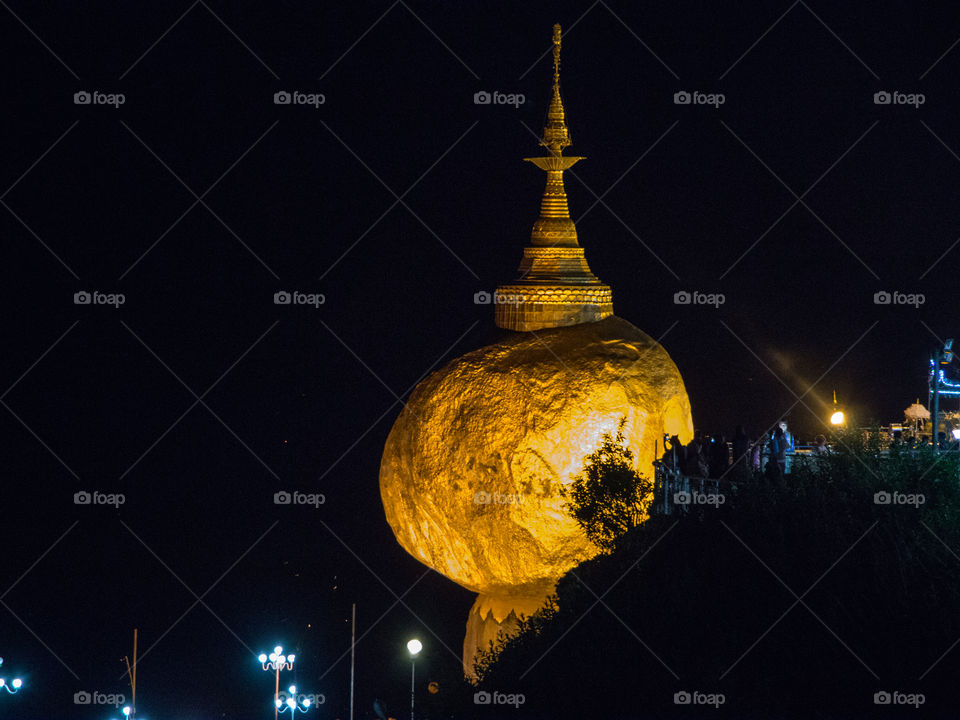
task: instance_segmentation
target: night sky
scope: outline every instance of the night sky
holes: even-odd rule
[[[4,674],[26,679],[21,695],[0,695],[0,718],[110,718],[111,708],[73,705],[75,692],[127,693],[123,659],[139,627],[138,713],[145,718],[268,717],[273,683],[254,657],[279,643],[299,656],[290,680],[327,698],[321,718],[347,714],[351,603],[358,604],[357,716],[370,717],[376,696],[397,716],[409,698],[407,640],[416,634],[426,645],[417,670],[427,680],[457,671],[470,593],[421,565],[399,547],[384,519],[377,479],[382,447],[403,400],[425,373],[498,337],[491,306],[474,304],[474,294],[513,279],[543,192],[543,174],[521,159],[536,155],[549,98],[551,25],[564,26],[562,88],[573,145],[566,153],[588,157],[566,176],[570,206],[592,271],[613,288],[615,312],[661,341],[684,375],[698,430],[731,433],[738,422],[756,436],[785,414],[802,439],[822,431],[833,389],[860,422],[897,420],[916,397],[926,402],[926,360],[939,339],[954,335],[960,232],[959,14],[953,4],[780,2],[760,3],[295,3],[30,3],[1,3],[3,120],[0,225],[2,258],[0,651]],[[275,492],[323,493],[320,508],[274,505]],[[123,493],[120,508],[74,504],[74,492]],[[275,305],[275,292],[323,293],[321,307]],[[676,305],[675,292],[723,293],[723,306]],[[478,91],[524,94],[522,106],[474,104]],[[324,94],[323,105],[276,105],[278,91]],[[924,295],[923,306],[874,304],[877,291]],[[121,307],[74,304],[81,291],[124,295]],[[80,91],[125,95],[121,106],[74,104]],[[682,91],[724,95],[722,106],[675,104]],[[924,95],[922,106],[874,103],[881,91]]]

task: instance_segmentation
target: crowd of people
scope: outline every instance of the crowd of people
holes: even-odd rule
[[[721,433],[710,436],[698,430],[690,443],[683,445],[677,436],[665,437],[665,452],[661,459],[665,467],[690,477],[735,480],[752,476],[761,469],[765,477],[774,480],[782,478],[787,472],[787,456],[795,451],[795,439],[789,429],[786,421],[780,421],[772,430],[752,439],[743,425],[738,425],[730,441]],[[824,435],[817,435],[813,447],[813,454],[828,452]]]

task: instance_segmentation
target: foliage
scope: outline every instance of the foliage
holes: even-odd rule
[[[524,717],[642,717],[875,718],[874,693],[883,690],[925,694],[919,717],[951,717],[953,680],[960,672],[960,623],[960,454],[934,455],[931,449],[884,451],[873,433],[848,433],[836,438],[833,453],[798,462],[783,482],[769,483],[760,476],[741,483],[722,505],[674,517],[654,516],[620,536],[611,552],[580,565],[561,580],[552,605],[483,657],[480,688],[525,693]],[[719,710],[673,704],[674,693],[685,690],[724,694],[727,703]]]
[[[608,433],[602,435],[599,447],[584,459],[584,468],[563,492],[571,513],[591,541],[603,550],[611,551],[619,537],[641,524],[648,516],[648,510],[653,498],[653,483],[633,468],[633,452],[626,445],[624,434],[626,418],[622,418],[615,437]]]
[[[501,650],[512,641],[512,648],[521,647],[525,641],[534,641],[544,627],[550,623],[557,614],[557,597],[553,595],[548,597],[545,605],[529,617],[523,615],[519,620],[516,631],[508,635],[501,634],[496,643],[490,641],[488,649],[480,649],[474,664],[474,670],[481,684],[492,672],[498,656]]]

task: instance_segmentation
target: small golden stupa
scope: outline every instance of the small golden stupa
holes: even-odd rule
[[[496,324],[509,332],[502,340],[455,359],[420,382],[388,435],[380,467],[380,487],[386,518],[402,547],[423,563],[479,595],[467,619],[463,651],[464,672],[471,678],[477,650],[516,628],[518,618],[540,609],[562,575],[599,552],[567,511],[562,493],[606,432],[614,434],[625,417],[624,435],[642,473],[648,474],[665,434],[678,435],[684,444],[693,438],[690,404],[680,373],[662,346],[628,322],[613,315],[612,292],[590,272],[567,206],[562,173],[581,158],[561,155],[570,142],[559,87],[560,27],[555,25],[553,93],[542,143],[551,155],[529,160],[548,173],[540,214],[521,262],[519,280],[497,288]]]

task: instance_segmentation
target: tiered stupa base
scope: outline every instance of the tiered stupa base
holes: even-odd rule
[[[613,315],[612,291],[605,285],[501,285],[497,290],[495,313],[496,324],[501,328],[518,331],[534,331],[599,321]]]

